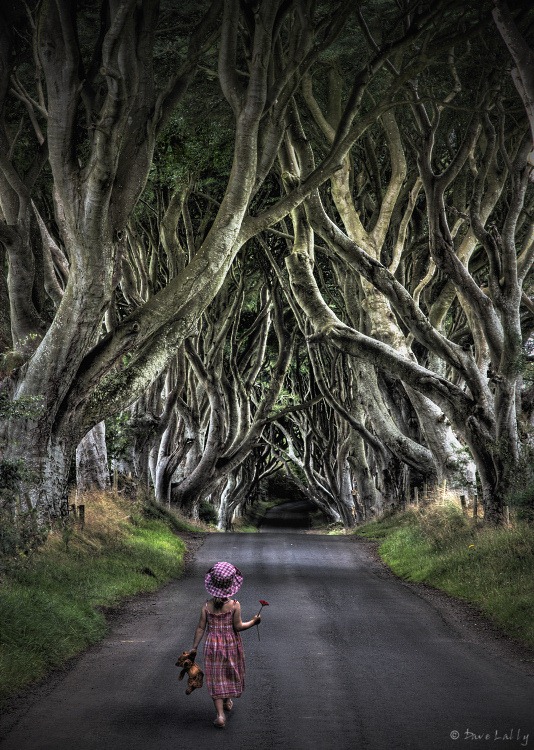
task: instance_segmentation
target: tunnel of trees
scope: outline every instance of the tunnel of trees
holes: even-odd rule
[[[2,515],[32,513],[44,524],[63,511],[74,480],[80,490],[109,487],[111,469],[151,489],[159,503],[171,504],[193,519],[208,502],[225,530],[238,510],[263,495],[268,477],[285,474],[299,492],[330,519],[351,526],[403,503],[417,488],[443,485],[479,500],[487,523],[500,524],[517,481],[529,483],[534,415],[533,353],[534,166],[534,10],[529,2],[487,0],[77,0],[2,3],[0,23],[0,461]]]

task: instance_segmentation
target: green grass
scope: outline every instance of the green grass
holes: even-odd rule
[[[178,532],[207,533],[205,532],[216,530],[215,524],[210,524],[200,521],[192,521],[173,508],[169,508],[159,504],[150,499],[145,502],[143,509],[143,515],[148,518],[152,518],[163,521],[173,529]]]
[[[413,582],[424,582],[475,605],[505,632],[534,647],[534,526],[519,522],[508,528],[492,529],[474,525],[472,520],[465,517],[456,505],[431,506],[423,511],[408,511],[362,527],[355,533],[380,541],[379,553],[384,562],[398,575]]]
[[[133,595],[154,590],[182,573],[185,544],[174,533],[168,522],[139,507],[130,513],[132,506],[109,496],[97,496],[86,502],[87,523],[84,531],[52,532],[44,546],[29,556],[6,561],[0,582],[0,701],[4,701],[28,684],[44,675],[104,636],[107,628],[102,608],[113,607]]]
[[[242,523],[241,519],[237,519],[234,521],[232,531],[240,533],[259,533],[259,528],[252,524]]]

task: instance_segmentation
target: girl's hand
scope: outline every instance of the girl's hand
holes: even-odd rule
[[[261,617],[259,614],[255,616],[254,617],[254,624],[256,625],[260,623],[262,618]]]

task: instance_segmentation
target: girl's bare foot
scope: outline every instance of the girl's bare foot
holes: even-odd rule
[[[226,699],[224,702],[224,709],[228,711],[231,711],[233,707],[233,701],[230,699]]]
[[[217,717],[214,722],[214,726],[218,728],[224,728],[226,724],[226,720],[225,720],[224,716],[217,716]]]

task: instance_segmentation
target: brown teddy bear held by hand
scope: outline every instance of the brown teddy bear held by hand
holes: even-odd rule
[[[186,672],[188,676],[188,684],[185,692],[188,696],[194,689],[202,687],[204,674],[198,665],[195,664],[196,651],[192,651],[188,652],[183,652],[176,662],[176,666],[181,667],[182,669],[179,676],[179,680],[182,680]]]

